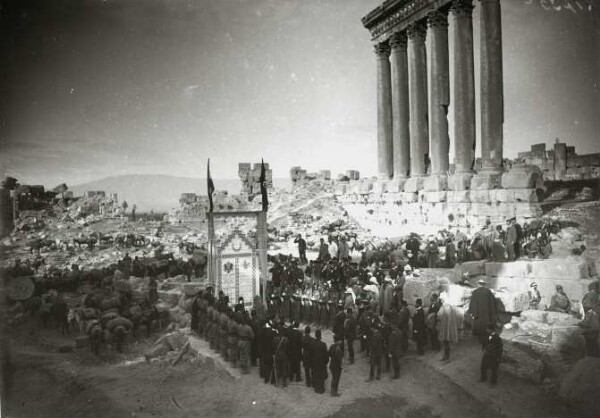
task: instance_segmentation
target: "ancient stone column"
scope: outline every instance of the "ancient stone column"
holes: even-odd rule
[[[447,174],[449,167],[449,149],[450,145],[447,115],[450,102],[449,73],[448,28],[447,10],[436,10],[428,14],[429,34],[431,41],[431,68],[429,85],[431,90],[430,100],[429,123],[431,166],[431,174],[424,183],[424,191],[441,191],[447,189]]]
[[[502,40],[501,19],[501,9],[499,0],[481,0],[481,60],[480,64],[481,78],[481,132],[482,154],[482,175],[477,180],[473,179],[471,188],[488,189],[499,187],[499,183],[502,172],[503,148],[503,128],[504,116],[503,83]],[[483,181],[481,177],[488,177]]]
[[[427,173],[427,169],[429,153],[428,134],[428,105],[427,82],[427,64],[425,40],[427,28],[425,22],[418,22],[409,26],[408,31],[409,75],[409,91],[410,109],[409,114],[410,122],[409,126],[410,134],[410,178],[405,185],[405,192],[416,192],[422,189],[424,177]]]
[[[374,50],[377,57],[377,93],[378,141],[378,168],[379,180],[389,180],[393,174],[392,124],[392,105],[391,86],[390,49],[390,44],[386,41],[375,45]]]
[[[453,45],[454,61],[454,79],[453,88],[454,100],[453,104],[454,116],[454,133],[455,167],[454,174],[449,179],[449,189],[459,191],[469,189],[474,170],[476,139],[475,93],[474,70],[473,37],[472,12],[474,7],[473,0],[454,0],[451,7],[451,11],[454,17]]]
[[[402,191],[406,180],[410,171],[410,144],[409,121],[409,98],[408,75],[407,48],[407,38],[405,32],[400,32],[392,35],[390,39],[391,51],[392,91],[393,147],[393,174],[396,191]]]

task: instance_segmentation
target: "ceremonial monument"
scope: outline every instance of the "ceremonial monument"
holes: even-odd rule
[[[352,216],[360,218],[375,205],[386,223],[419,223],[441,227],[454,226],[467,229],[482,224],[487,220],[500,221],[507,217],[528,218],[540,215],[536,189],[544,187],[540,169],[532,166],[514,166],[509,170],[503,163],[503,134],[504,112],[501,8],[499,0],[479,0],[481,37],[480,53],[481,103],[481,163],[476,172],[476,154],[475,72],[472,12],[475,7],[472,0],[388,0],[364,17],[361,22],[372,34],[377,70],[377,118],[378,178],[376,182],[368,181],[352,182],[337,189]],[[454,76],[452,83],[454,102],[450,102],[449,18],[454,20],[453,31]],[[453,167],[449,162],[450,141],[447,111],[452,105],[454,113],[453,145],[455,157]],[[426,37],[431,37],[431,69],[427,69]]]

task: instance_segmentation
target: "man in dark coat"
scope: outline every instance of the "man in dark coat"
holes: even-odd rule
[[[260,339],[259,343],[260,367],[261,375],[264,379],[265,383],[275,383],[273,372],[273,341],[275,337],[275,331],[271,327],[269,323],[266,323],[259,335]]]
[[[410,312],[408,308],[408,304],[405,300],[401,300],[400,303],[401,307],[399,312],[399,316],[398,327],[401,332],[402,336],[402,351],[406,352],[408,349],[409,328]]]
[[[503,342],[502,340],[495,330],[496,329],[495,325],[491,325],[485,330],[489,333],[484,344],[483,349],[484,352],[481,363],[481,375],[480,382],[485,382],[487,378],[487,370],[491,369],[491,385],[496,385],[498,370],[503,351]]]
[[[420,356],[424,354],[424,345],[426,337],[426,330],[425,317],[422,305],[422,300],[417,298],[415,312],[412,319],[413,325],[413,339],[415,340],[417,347],[417,352]]]
[[[379,329],[379,324],[375,320],[371,326],[370,347],[370,373],[368,381],[373,381],[376,371],[377,375],[376,376],[377,380],[381,380],[381,365],[384,348],[383,338],[381,333]]]
[[[400,376],[400,364],[399,360],[402,354],[402,334],[398,327],[393,324],[391,326],[391,331],[388,342],[389,350],[391,357],[392,365],[394,373],[392,379],[398,379]]]
[[[315,342],[313,343],[310,355],[314,388],[315,392],[321,394],[325,392],[325,381],[328,377],[327,372],[327,365],[329,360],[327,347],[325,343],[321,341],[321,330],[317,329],[315,333]]]
[[[342,369],[342,364],[343,352],[341,348],[341,344],[344,340],[339,337],[334,337],[334,342],[329,349],[328,354],[330,358],[330,362],[329,366],[332,374],[331,389],[331,396],[336,397],[341,395],[338,390]]]
[[[311,330],[309,326],[305,326],[305,333],[302,339],[302,357],[305,374],[306,380],[306,385],[311,388],[313,384],[311,359],[312,347],[315,341],[316,340],[310,336]]]
[[[344,325],[346,318],[346,314],[343,309],[336,313],[333,323],[333,329],[332,329],[334,336],[334,340],[340,340],[340,347],[342,350],[342,356],[344,352],[344,337],[345,339],[344,330]]]
[[[349,360],[350,364],[354,364],[354,342],[356,338],[357,326],[357,322],[354,317],[352,309],[348,308],[346,318],[344,324],[344,334],[348,347]]]
[[[483,348],[487,340],[487,327],[496,325],[496,303],[495,298],[491,290],[486,287],[486,282],[480,279],[477,283],[481,286],[472,292],[468,313],[473,317],[473,335],[477,336]]]
[[[301,264],[305,264],[307,263],[306,252],[307,244],[306,246],[306,241],[303,239],[301,234],[298,234],[297,238],[293,242],[298,244],[299,257],[300,261]]]
[[[272,346],[273,348],[275,367],[274,373],[276,373],[276,383],[281,382],[283,388],[287,388],[287,380],[289,373],[289,359],[290,343],[283,326],[278,326],[278,334],[274,337]]]
[[[290,381],[300,382],[302,380],[301,378],[300,363],[302,359],[302,340],[303,336],[301,332],[297,329],[299,325],[297,321],[294,321],[291,327],[288,331],[288,337],[290,341],[290,354],[289,358],[290,366]]]

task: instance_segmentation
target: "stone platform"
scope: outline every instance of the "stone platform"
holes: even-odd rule
[[[349,215],[363,227],[371,230],[377,235],[388,237],[398,237],[412,232],[435,233],[441,229],[461,230],[467,233],[477,230],[489,219],[493,225],[500,224],[505,225],[507,218],[515,216],[520,223],[541,216],[542,212],[534,189],[507,189],[448,191],[388,192],[380,193],[386,189],[377,183],[377,188],[368,182],[355,182],[344,186],[344,193],[338,193],[337,197]]]

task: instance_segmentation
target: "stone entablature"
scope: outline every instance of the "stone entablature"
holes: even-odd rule
[[[454,0],[388,0],[361,19],[363,24],[370,32],[374,42],[381,42],[389,39],[394,32],[404,31],[412,24],[426,18],[429,13],[433,10],[438,10],[451,3]]]

